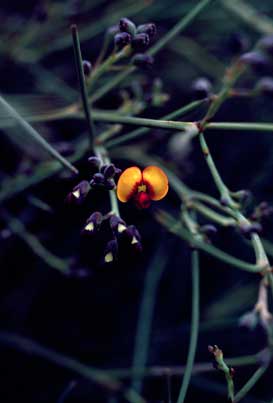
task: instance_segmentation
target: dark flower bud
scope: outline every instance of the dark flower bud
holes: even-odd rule
[[[86,224],[82,232],[84,233],[93,234],[98,231],[103,221],[103,215],[99,212],[93,212],[86,222]]]
[[[108,242],[104,251],[104,262],[108,264],[108,263],[112,263],[115,259],[116,261],[118,250],[118,244],[116,239],[114,239]]]
[[[212,355],[214,351],[214,347],[212,345],[208,345],[208,350]]]
[[[112,230],[116,233],[121,234],[127,229],[127,226],[124,220],[122,220],[119,216],[112,214],[109,220],[109,223]]]
[[[116,173],[116,169],[114,165],[115,164],[108,164],[110,165],[106,165],[101,168],[101,172],[104,176],[106,179],[110,179],[114,177]]]
[[[262,225],[257,222],[255,222],[250,224],[246,223],[240,223],[239,228],[241,232],[244,236],[249,237],[254,233],[260,233],[262,230]]]
[[[117,48],[121,49],[125,46],[131,43],[132,39],[131,35],[126,32],[123,32],[116,34],[114,38],[115,46],[116,44]]]
[[[239,32],[233,32],[228,39],[228,41],[227,46],[231,53],[235,54],[239,54],[245,51],[249,48],[249,41],[246,35],[243,34]]]
[[[135,226],[133,225],[129,225],[124,232],[125,235],[130,239],[130,243],[137,251],[141,252],[142,250],[141,237],[139,232]]]
[[[83,68],[84,74],[87,78],[91,73],[92,69],[92,66],[90,62],[86,60],[84,60],[82,64],[83,64]]]
[[[150,43],[150,40],[148,34],[144,33],[139,33],[141,34],[137,34],[133,39],[131,44],[133,49],[140,52],[145,51],[148,47]]]
[[[80,204],[82,203],[89,192],[90,190],[90,185],[88,181],[84,180],[85,181],[82,181],[77,185],[73,188],[72,192],[67,196],[66,201],[69,203],[73,203]]]
[[[201,77],[196,79],[192,82],[191,88],[194,98],[201,99],[206,98],[211,95],[212,89],[212,85],[210,81],[206,78]]]
[[[222,206],[229,206],[229,200],[225,197],[221,197],[220,200],[220,204],[221,202]]]
[[[106,35],[110,36],[108,37],[113,37],[117,34],[119,33],[119,27],[118,25],[114,25],[110,27],[109,27],[106,32]]]
[[[139,53],[135,55],[132,60],[133,64],[139,67],[144,68],[148,68],[152,66],[154,62],[154,58],[151,56],[146,54],[140,53]]]
[[[107,190],[111,190],[115,189],[116,185],[114,180],[112,179],[107,179],[104,181],[104,185],[106,189]]]
[[[88,160],[89,164],[93,167],[92,168],[99,170],[101,166],[102,162],[101,159],[95,156],[92,156],[88,158]]]
[[[137,34],[142,33],[144,33],[148,35],[151,42],[155,36],[157,31],[156,26],[154,23],[146,23],[148,24],[139,25],[137,28]]]
[[[115,167],[115,175],[118,176],[121,174],[122,170],[119,168]]]
[[[264,37],[260,40],[259,45],[260,47],[270,54],[273,55],[273,35],[269,35]]]
[[[103,174],[99,173],[95,173],[93,176],[93,178],[92,178],[95,184],[103,184],[105,179]]]
[[[240,62],[250,66],[258,73],[263,73],[267,71],[269,66],[269,62],[267,58],[262,52],[258,51],[252,51],[242,55],[239,60],[240,60]]]
[[[205,234],[210,235],[216,234],[218,232],[216,227],[215,226],[211,224],[206,224],[208,225],[202,225],[204,226],[200,227],[200,231]]]
[[[251,198],[252,195],[250,191],[245,189],[241,189],[243,190],[240,190],[235,193],[234,192],[234,197],[235,197],[240,200],[240,201],[244,203],[248,202]]]
[[[119,28],[121,32],[126,32],[133,36],[135,35],[136,31],[136,27],[134,23],[130,20],[127,18],[121,18],[119,24]]]
[[[241,316],[241,317],[239,320],[239,326],[244,327],[250,330],[252,330],[257,326],[258,322],[258,317],[257,313],[253,310],[254,311],[250,311]]]
[[[273,78],[269,77],[263,77],[257,82],[256,89],[258,92],[264,95],[272,97],[273,95]]]

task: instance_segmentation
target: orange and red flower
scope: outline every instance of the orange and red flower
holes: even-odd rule
[[[126,202],[133,199],[139,208],[148,208],[152,201],[158,201],[165,197],[168,191],[168,179],[165,173],[158,166],[148,166],[142,172],[138,167],[134,166],[126,169],[121,175],[117,184],[117,197],[122,202]]]

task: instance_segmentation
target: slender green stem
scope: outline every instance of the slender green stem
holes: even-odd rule
[[[127,46],[120,51],[116,53],[116,52],[111,54],[101,65],[94,69],[88,81],[88,88],[89,92],[90,90],[98,78],[102,76],[105,72],[109,71],[113,64],[123,59],[124,57],[129,56],[130,50],[129,46]]]
[[[104,112],[96,111],[93,115],[94,120],[104,122],[125,124],[132,125],[148,127],[154,127],[166,129],[179,130],[193,130],[197,135],[198,131],[196,124],[192,122],[184,122],[165,120],[160,120],[144,118],[129,116],[120,115],[116,113],[110,112]]]
[[[106,142],[106,146],[108,150],[109,149],[116,146],[124,143],[133,139],[135,139],[147,134],[150,130],[147,128],[139,128],[129,133],[122,135],[121,135],[117,138]],[[188,113],[197,108],[201,105],[208,101],[208,99],[203,99],[205,100],[200,100],[194,101],[162,117],[161,120],[165,120],[174,119],[184,115],[184,114]]]
[[[91,114],[90,106],[89,105],[88,96],[83,68],[83,64],[78,33],[77,26],[72,24],[71,29],[73,41],[74,53],[77,71],[80,88],[82,101],[85,114],[89,133],[90,137],[90,145],[92,152],[94,146],[95,128]]]
[[[242,20],[248,24],[254,29],[258,32],[264,35],[268,35],[273,34],[273,23],[271,19],[267,16],[265,14],[261,14],[259,11],[254,8],[249,4],[241,0],[236,0],[236,3],[229,0],[221,0],[222,5],[229,11],[234,15],[239,17]]]
[[[269,132],[273,132],[273,124],[271,123],[258,123],[238,122],[211,122],[206,124],[206,129],[213,130],[225,130],[246,131],[256,131]]]
[[[216,186],[220,194],[221,198],[225,200],[228,205],[232,206],[235,204],[234,203],[230,196],[229,191],[223,181],[220,175],[212,158],[207,144],[204,136],[202,132],[201,131],[199,135],[200,145],[203,153],[212,176]]]
[[[184,17],[163,37],[158,41],[155,44],[148,52],[149,54],[153,55],[157,53],[169,43],[175,37],[189,25],[194,19],[211,1],[212,0],[202,0]]]
[[[125,379],[133,377],[137,378],[138,377],[142,378],[144,377],[155,378],[159,378],[167,375],[180,377],[180,376],[185,374],[186,366],[153,366],[151,367],[146,367],[142,369],[123,368],[119,369],[115,369],[107,370],[106,373],[114,376],[119,379]],[[234,366],[238,367],[243,366],[252,366],[257,365],[258,361],[257,353],[252,355],[242,356],[231,358],[225,360],[226,364],[230,366]],[[195,363],[192,370],[192,374],[196,375],[196,374],[212,372],[214,369],[210,362],[205,362],[203,363]]]
[[[198,251],[194,250],[192,253],[192,311],[191,326],[190,341],[189,350],[188,354],[186,367],[177,403],[184,403],[189,384],[193,368],[197,344],[198,335],[199,317],[199,258]]]
[[[150,338],[156,294],[160,279],[167,261],[167,255],[162,247],[159,246],[158,250],[156,251],[155,255],[150,264],[147,271],[144,282],[144,288],[140,306],[137,326],[134,349],[132,371],[143,371],[146,366],[149,349]],[[133,375],[132,384],[132,388],[140,393],[142,388],[142,379],[138,376]]]
[[[222,215],[219,214],[213,210],[202,204],[197,202],[190,202],[190,207],[196,211],[200,213],[209,219],[225,227],[229,226],[233,226],[233,228],[236,224],[236,220],[233,218],[226,217]]]
[[[205,7],[209,4],[211,0],[202,0],[185,16],[183,16],[179,22],[149,50],[148,54],[154,55],[158,52],[165,46],[177,35],[184,30]],[[106,84],[101,87],[93,94],[92,98],[92,102],[95,102],[115,87],[137,69],[133,65],[126,70],[117,75],[112,79],[107,82]]]
[[[1,343],[9,347],[23,352],[27,354],[33,354],[70,371],[84,378],[97,384],[113,393],[121,391],[126,400],[132,403],[145,403],[145,400],[133,390],[129,388],[124,388],[122,384],[112,376],[109,375],[105,372],[87,365],[83,364],[75,359],[64,355],[47,348],[27,338],[22,337],[12,333],[4,332],[0,332],[0,343]]]
[[[79,174],[77,168],[75,167],[52,147],[36,130],[17,113],[15,109],[8,104],[4,99],[4,98],[0,96],[0,108],[3,108],[8,116],[16,122],[26,136],[26,142],[28,137],[35,141],[38,144],[46,151],[56,160],[75,174]]]
[[[255,385],[263,375],[267,369],[267,366],[263,366],[258,368],[251,377],[241,389],[235,396],[234,401],[234,403],[237,403],[243,399],[246,395]]]
[[[97,157],[100,158],[103,164],[109,164],[112,162],[111,161],[108,156],[107,150],[102,146],[95,146],[94,150]],[[111,211],[116,215],[119,217],[120,217],[119,207],[117,198],[116,193],[117,192],[113,189],[114,190],[109,190],[109,194],[111,207]]]
[[[237,258],[233,256],[210,244],[208,244],[200,240],[193,237],[192,236],[189,231],[185,230],[180,223],[166,212],[161,211],[156,214],[157,220],[165,227],[171,232],[175,234],[192,245],[199,249],[232,266],[234,266],[242,270],[247,271],[254,273],[260,273],[267,267],[262,267],[259,265],[249,263]]]
[[[65,261],[58,257],[53,254],[43,246],[37,237],[32,234],[28,232],[24,225],[21,221],[5,212],[5,215],[8,220],[7,224],[11,230],[27,244],[35,255],[36,255],[42,260],[50,267],[58,270],[63,273],[68,273],[68,265]]]

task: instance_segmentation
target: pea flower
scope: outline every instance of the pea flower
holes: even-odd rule
[[[165,197],[168,191],[168,179],[165,173],[157,166],[148,166],[142,172],[138,167],[134,166],[126,169],[120,176],[117,185],[117,197],[122,202],[127,202],[132,198],[135,202],[137,207],[141,209],[150,207],[151,201],[158,201]]]

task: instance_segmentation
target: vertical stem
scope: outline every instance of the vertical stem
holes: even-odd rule
[[[95,146],[94,148],[94,152],[97,157],[100,158],[103,164],[110,164],[111,162],[110,158],[108,156],[107,150],[102,146]],[[109,194],[111,207],[111,211],[116,215],[119,217],[120,217],[118,202],[115,190],[113,189],[114,190],[109,190]]]
[[[199,255],[197,250],[192,251],[192,315],[191,324],[190,343],[185,372],[182,383],[177,403],[184,403],[185,399],[188,388],[193,367],[196,350],[197,344],[198,335],[199,319]]]
[[[149,350],[151,331],[157,288],[164,268],[167,260],[167,255],[161,245],[148,268],[148,270],[145,278],[144,289],[142,299],[140,306],[135,341],[132,369],[134,371],[143,370],[147,363],[147,359]],[[132,378],[132,388],[140,393],[142,386],[142,377],[139,378],[137,375]]]
[[[88,96],[86,86],[84,73],[83,69],[83,65],[79,39],[77,26],[72,24],[71,29],[73,41],[74,53],[79,82],[83,106],[87,122],[90,138],[90,143],[91,151],[93,152],[94,145],[95,129],[94,123],[92,118],[91,113],[90,107],[88,101]]]

